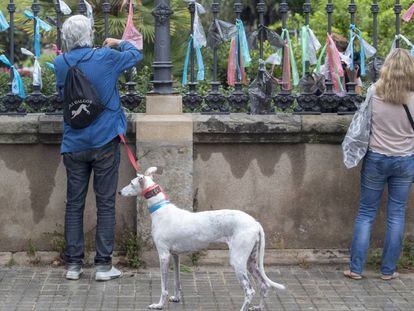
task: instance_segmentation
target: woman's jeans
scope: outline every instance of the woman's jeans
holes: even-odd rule
[[[359,211],[355,223],[351,251],[351,255],[350,270],[355,273],[361,274],[365,263],[368,251],[372,225],[374,221],[379,207],[382,194],[386,183],[388,184],[387,218],[386,233],[382,257],[381,273],[385,275],[391,275],[395,272],[397,262],[401,252],[404,231],[405,215],[405,211],[410,190],[414,176],[414,156],[398,157],[387,156],[369,151],[365,157],[362,168],[361,175],[361,194]]]
[[[95,242],[96,248],[95,265],[102,266],[111,265],[111,257],[114,246],[115,214],[115,201],[118,178],[118,171],[120,159],[120,152],[119,139],[117,138],[102,147],[79,152],[67,153],[63,154],[63,159],[67,172],[67,199],[65,219],[65,260],[68,265],[77,266],[81,266],[84,258],[84,244],[83,217],[90,176],[93,170],[94,175],[93,184],[96,197],[97,215],[97,221]]]

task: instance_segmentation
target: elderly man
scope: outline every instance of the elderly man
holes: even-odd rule
[[[63,93],[66,75],[70,66],[77,65],[95,89],[106,109],[88,126],[81,129],[75,129],[65,122],[61,152],[67,173],[67,198],[65,220],[65,260],[67,264],[66,279],[77,280],[81,277],[84,252],[83,215],[90,176],[93,170],[94,176],[93,184],[96,197],[97,213],[96,242],[96,255],[94,261],[96,268],[95,280],[104,281],[122,276],[122,272],[112,266],[111,259],[114,246],[115,214],[115,202],[120,156],[119,140],[118,135],[126,132],[126,118],[120,102],[120,97],[117,88],[117,80],[122,72],[132,67],[142,59],[142,54],[131,43],[111,38],[105,40],[103,48],[93,49],[93,31],[90,21],[82,15],[75,15],[66,20],[62,27],[62,34],[63,42],[66,53],[56,58],[55,63],[57,90],[64,97]],[[118,47],[119,51],[111,48]]]

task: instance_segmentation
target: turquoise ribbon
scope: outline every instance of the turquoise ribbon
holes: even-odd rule
[[[197,68],[198,66],[197,76],[197,80],[199,81],[204,80],[204,65],[201,51],[201,47],[197,44],[194,44],[194,40],[192,35],[190,35],[187,46],[187,50],[185,58],[183,72],[182,81],[182,85],[187,85],[188,67],[192,48],[195,50],[196,54]]]
[[[9,25],[6,19],[1,10],[0,11],[0,31],[4,31],[8,29],[9,27]]]
[[[36,24],[34,36],[34,45],[35,55],[36,57],[40,57],[40,28],[41,28],[46,31],[49,31],[53,28],[49,24],[45,22],[38,17],[34,15],[31,11],[25,9],[24,14],[28,19],[31,19],[36,20]]]
[[[148,208],[148,209],[150,213],[151,214],[158,210],[166,205],[170,204],[170,201],[166,200],[164,200],[156,204],[149,207]]]
[[[351,65],[349,69],[354,70],[355,66],[354,65],[354,47],[353,47],[356,36],[357,37],[360,43],[360,72],[361,76],[365,76],[366,74],[365,58],[365,54],[364,39],[363,39],[361,30],[356,27],[355,25],[351,24],[350,27],[350,40],[351,60]]]
[[[22,98],[25,98],[25,94],[23,82],[19,72],[18,71],[5,55],[0,55],[0,61],[3,63],[13,71],[12,91],[13,94],[17,95]]]
[[[49,69],[53,71],[54,73],[55,71],[55,67],[53,63],[49,62],[45,62],[45,63]]]
[[[306,74],[306,62],[308,59],[308,49],[309,41],[308,26],[302,26],[301,29],[301,33],[302,53],[302,76],[304,77]]]
[[[240,43],[240,51],[243,61],[243,65],[244,67],[248,67],[250,65],[251,61],[251,57],[249,52],[248,43],[243,23],[240,19],[236,19],[236,27],[238,31],[238,35],[236,37],[236,41],[237,39]],[[236,42],[236,53],[238,48],[239,45],[237,41]],[[237,57],[236,60],[238,59]]]

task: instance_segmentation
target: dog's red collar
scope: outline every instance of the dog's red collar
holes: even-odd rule
[[[161,187],[159,185],[155,184],[151,186],[142,191],[141,196],[148,200],[149,199],[159,194],[159,193],[163,193],[163,191]]]

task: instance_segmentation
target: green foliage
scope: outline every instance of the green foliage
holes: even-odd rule
[[[16,266],[16,262],[14,258],[13,259],[13,255],[9,260],[5,265],[5,266],[9,268],[14,266],[15,264]]]
[[[38,251],[37,247],[34,245],[31,239],[29,239],[28,246],[27,255],[31,257],[35,257],[36,256],[36,252]]]
[[[409,236],[404,239],[403,243],[402,252],[398,261],[397,266],[400,269],[414,269],[414,237]],[[377,269],[381,266],[382,254],[382,249],[373,249],[369,251],[367,262],[367,266],[373,268]]]
[[[202,254],[200,253],[202,252],[195,252],[190,255],[190,259],[193,266],[198,266],[199,262],[200,259]]]
[[[185,273],[191,273],[193,272],[191,268],[192,267],[186,266],[188,265],[181,264],[180,267],[180,272]]]
[[[408,269],[413,269],[414,267],[414,237],[407,237],[404,241],[403,243],[402,254],[399,260],[398,265],[399,268]]]
[[[143,242],[141,238],[135,232],[127,231],[123,234],[121,248],[123,252],[125,252],[126,259],[129,266],[136,269],[141,267],[144,265],[144,261],[142,259],[142,254]]]

